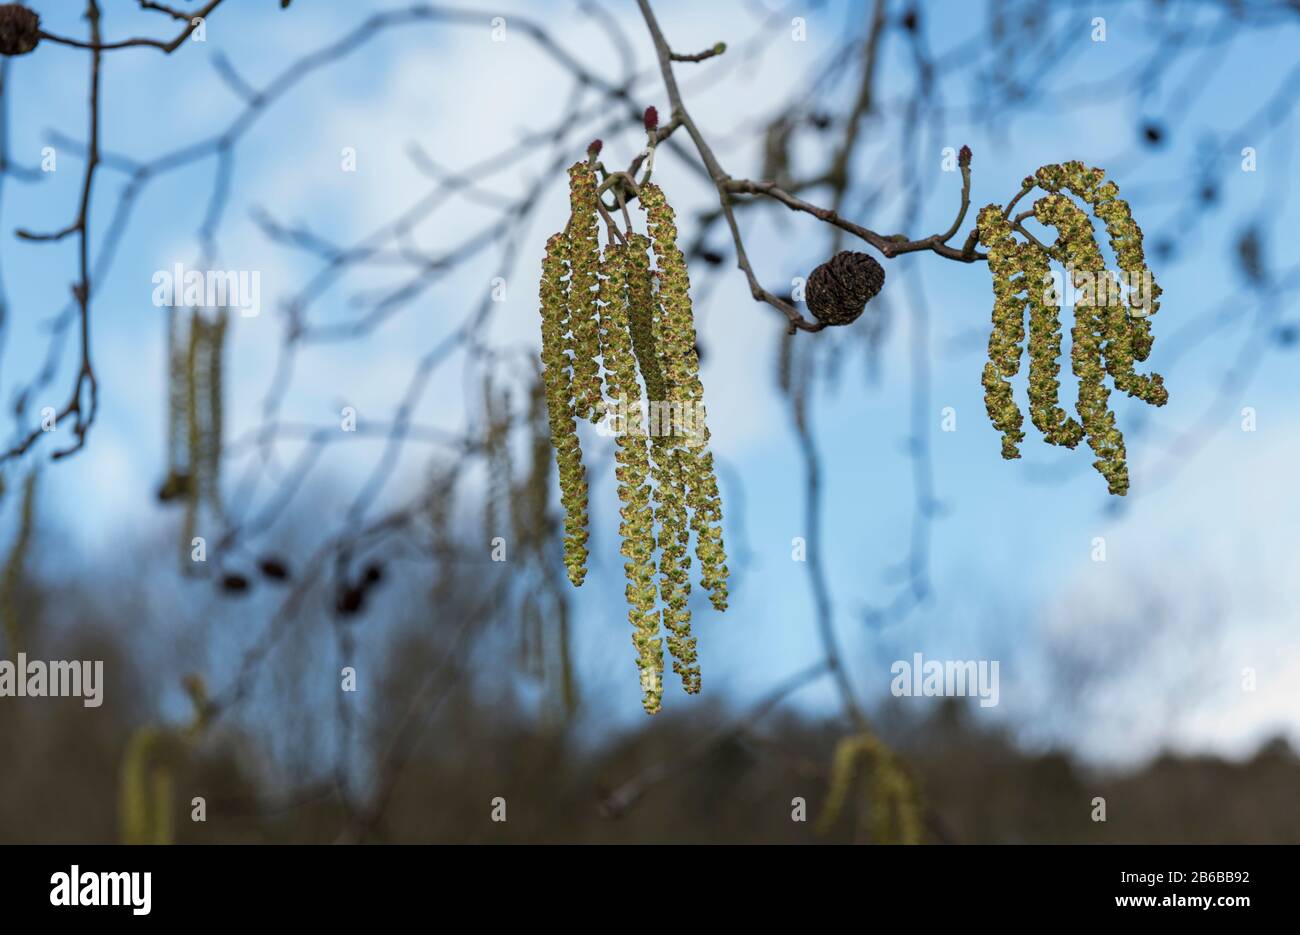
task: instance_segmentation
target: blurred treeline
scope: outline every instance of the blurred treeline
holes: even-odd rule
[[[391,777],[391,793],[378,817],[362,823],[361,840],[376,842],[587,842],[810,843],[863,841],[862,816],[848,809],[830,833],[814,828],[825,798],[838,727],[778,711],[751,725],[740,712],[703,699],[678,706],[636,728],[591,740],[569,722],[542,716],[508,687],[519,679],[493,647],[485,654],[459,643],[449,652],[446,628],[428,626],[429,611],[404,594],[399,602],[421,626],[399,626],[383,651],[383,671],[368,678],[370,716],[355,715],[348,752],[340,754],[335,720],[336,668],[321,666],[327,678],[294,675],[312,671],[310,627],[286,635],[270,660],[267,684],[197,741],[175,771],[171,804],[177,843],[330,842],[345,840],[356,821],[339,793],[337,760],[351,761],[352,802],[367,801]],[[888,703],[877,712],[882,733],[904,757],[925,799],[929,840],[936,842],[1300,842],[1300,815],[1292,807],[1300,762],[1285,742],[1274,741],[1245,762],[1166,756],[1127,774],[1097,774],[1062,752],[1025,753],[1007,736],[970,723],[964,698],[927,709]],[[0,842],[112,842],[118,840],[123,762],[129,738],[141,725],[185,722],[188,716],[171,666],[204,665],[190,650],[215,634],[170,642],[159,634],[187,629],[187,609],[110,570],[88,576],[77,569],[60,581],[25,582],[18,595],[33,658],[103,659],[106,681],[103,707],[88,710],[79,699],[0,699]],[[434,700],[399,771],[377,768],[394,743],[394,727],[417,699]],[[632,779],[649,776],[639,796],[611,817],[610,797]],[[204,608],[216,627],[237,626],[241,615]],[[490,643],[500,635],[485,618],[471,639]],[[194,795],[207,802],[206,822],[189,820]],[[1090,820],[1096,795],[1106,798],[1107,822]],[[506,822],[491,821],[492,798],[506,799]],[[807,822],[791,820],[795,797],[807,800]],[[472,673],[472,658],[498,660]],[[439,673],[430,695],[429,672]]]

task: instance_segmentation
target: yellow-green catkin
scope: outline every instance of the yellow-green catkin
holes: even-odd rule
[[[159,492],[159,499],[166,502],[185,496],[190,481],[187,454],[188,365],[190,328],[182,328],[181,318],[186,310],[174,306],[169,310],[167,334],[168,350],[167,439],[167,471]]]
[[[182,569],[187,571],[193,567],[190,560],[192,543],[198,530],[200,500],[203,486],[200,474],[203,463],[197,457],[202,441],[202,430],[200,420],[200,408],[202,381],[201,360],[203,320],[198,310],[190,310],[185,361],[185,425],[187,480],[183,490],[185,497],[185,509],[180,546]]]
[[[508,512],[515,499],[513,492],[513,468],[509,441],[510,417],[510,396],[507,388],[494,386],[490,371],[485,373],[483,384],[483,448],[487,474],[487,490],[484,499],[484,523],[485,541],[490,543],[499,537],[505,538]],[[513,548],[522,548],[523,540],[516,532]]]
[[[708,451],[709,434],[699,367],[687,264],[678,245],[674,213],[657,184],[643,185],[639,200],[647,212],[647,223],[654,250],[659,280],[660,323],[657,341],[667,380],[667,392],[675,419],[680,416],[685,432],[677,432],[677,452],[696,539],[696,554],[701,566],[701,584],[708,592],[716,610],[726,610],[728,572],[721,528],[722,512],[712,454]]]
[[[1035,217],[1041,224],[1056,228],[1058,233],[1052,256],[1070,271],[1075,285],[1085,291],[1076,298],[1072,353],[1073,371],[1079,382],[1077,411],[1090,446],[1097,458],[1093,466],[1106,478],[1110,494],[1125,495],[1129,485],[1124,440],[1109,405],[1109,392],[1104,383],[1103,341],[1115,337],[1110,306],[1096,303],[1097,284],[1108,274],[1095,241],[1092,225],[1086,214],[1065,195],[1049,193],[1034,204]]]
[[[223,441],[225,345],[229,313],[221,308],[210,322],[199,309],[190,309],[183,339],[180,334],[178,312],[169,325],[170,364],[168,434],[168,473],[159,492],[163,501],[183,498],[185,511],[180,544],[182,571],[191,570],[190,552],[204,505],[217,520],[222,516],[220,479]]]
[[[1011,234],[1010,225],[997,205],[989,205],[980,211],[977,226],[980,242],[988,249],[988,263],[993,282],[994,298],[991,330],[988,347],[989,359],[985,366],[982,378],[988,415],[995,428],[1002,433],[1002,456],[1006,459],[1019,458],[1019,444],[1024,438],[1023,417],[1014,400],[1010,379],[1019,371],[1021,348],[1025,334],[1024,320],[1026,281],[1022,274],[1020,249]]]
[[[530,459],[529,468],[510,498],[512,527],[518,547],[526,552],[538,553],[545,542],[548,520],[551,449],[546,403],[545,383],[538,371],[529,387],[526,424],[528,432]]]
[[[691,631],[691,612],[689,608],[690,583],[689,528],[684,476],[680,456],[681,450],[665,443],[653,447],[656,504],[655,513],[659,526],[657,542],[660,554],[660,591],[664,604],[662,615],[669,651],[673,659],[673,670],[680,676],[683,687],[688,693],[699,693],[701,686],[701,677],[696,648],[696,640]]]
[[[176,742],[169,729],[157,727],[142,727],[135,732],[128,743],[122,769],[119,811],[122,844],[171,844],[173,839],[173,764]]]
[[[1112,181],[1103,182],[1105,171],[1073,161],[1064,164],[1044,166],[1034,176],[1041,188],[1054,194],[1067,189],[1093,208],[1094,214],[1105,224],[1110,246],[1129,286],[1127,315],[1119,298],[1118,284],[1112,274],[1105,274],[1106,293],[1097,283],[1097,292],[1102,298],[1098,305],[1107,309],[1104,320],[1107,335],[1103,350],[1107,369],[1117,389],[1153,405],[1164,405],[1169,398],[1160,374],[1141,375],[1134,372],[1134,362],[1147,360],[1154,342],[1149,319],[1158,312],[1161,290],[1145,261],[1142,230],[1133,219],[1128,203],[1120,198],[1117,184]]]
[[[663,656],[654,572],[654,518],[649,481],[650,462],[629,314],[629,271],[635,272],[627,246],[613,243],[606,248],[602,262],[601,297],[602,351],[607,377],[610,416],[615,422],[615,473],[621,509],[620,531],[627,584],[625,591],[643,695],[643,708],[651,715],[661,709]]]
[[[1019,245],[1029,307],[1029,391],[1031,418],[1035,426],[1050,444],[1074,448],[1083,437],[1083,427],[1059,406],[1061,338],[1059,298],[1051,280],[1050,258],[1045,250],[1037,244],[1027,242]]]
[[[120,781],[119,814],[121,841],[126,844],[168,844],[173,843],[174,775],[187,753],[188,746],[198,738],[207,726],[211,713],[205,681],[195,673],[185,677],[183,684],[193,708],[191,722],[183,728],[149,725],[138,728],[129,739],[123,760]]]
[[[648,400],[652,402],[664,402],[667,398],[666,384],[655,341],[658,313],[658,307],[654,293],[654,275],[650,268],[650,241],[643,234],[635,233],[628,240],[628,257],[629,321],[633,347],[640,372],[645,384]]]
[[[542,319],[542,359],[552,446],[555,452],[560,479],[561,501],[565,512],[564,561],[570,582],[579,587],[585,578],[587,557],[587,511],[588,487],[575,420],[569,358],[565,353],[565,332],[567,320],[564,278],[569,266],[569,240],[564,234],[555,234],[547,241],[539,290],[540,308]]]
[[[600,257],[597,210],[598,192],[595,171],[584,160],[569,168],[571,214],[567,231],[570,272],[567,293],[568,322],[571,333],[574,410],[577,418],[598,422],[604,414],[599,361],[599,333],[597,292]]]
[[[664,604],[663,619],[673,666],[688,694],[701,689],[701,676],[689,610],[691,503],[697,497],[696,459],[683,430],[687,422],[696,427],[689,401],[693,392],[691,363],[698,365],[694,348],[694,336],[685,263],[676,244],[674,215],[657,185],[643,185],[639,201],[647,213],[647,225],[657,268],[659,309],[653,320],[653,343],[658,351],[664,377],[664,399],[651,402],[656,408],[656,431],[665,438],[653,447],[660,557],[660,589]]]
[[[228,322],[228,310],[220,308],[211,322],[204,321],[200,334],[203,340],[205,369],[203,410],[204,422],[201,432],[201,443],[196,458],[202,461],[203,496],[214,516],[220,517],[222,513],[220,482],[221,453],[223,448],[225,340]]]
[[[924,832],[922,811],[913,781],[895,754],[871,733],[842,737],[833,754],[827,801],[815,827],[819,833],[825,833],[833,827],[844,810],[856,776],[862,771],[869,773],[863,785],[863,807],[858,823],[865,824],[868,819],[874,843],[922,844]]]

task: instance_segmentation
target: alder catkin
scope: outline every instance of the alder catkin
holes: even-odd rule
[[[510,398],[508,389],[494,386],[490,371],[485,373],[483,383],[484,437],[483,446],[487,479],[487,487],[484,498],[484,524],[485,542],[491,543],[495,538],[505,536],[507,529],[506,517],[516,499],[513,493],[513,467],[509,442],[510,414]],[[515,535],[513,548],[522,548],[523,542],[515,530],[518,524],[511,522],[511,530]]]
[[[645,384],[648,400],[653,404],[667,401],[666,384],[655,340],[659,307],[654,296],[654,275],[650,268],[650,242],[644,235],[637,233],[630,236],[627,252],[629,263],[628,271],[630,308],[629,314],[632,342],[639,369]]]
[[[696,537],[696,555],[701,565],[701,584],[709,593],[715,609],[726,610],[728,572],[721,528],[722,512],[712,456],[707,447],[710,438],[701,382],[686,260],[678,246],[674,213],[657,184],[647,184],[641,188],[640,202],[647,213],[647,221],[658,271],[661,318],[657,345],[661,351],[674,418],[681,414],[684,432],[675,431],[681,475]]]
[[[646,712],[661,709],[665,642],[686,692],[699,692],[701,677],[689,606],[692,533],[702,581],[716,610],[726,609],[728,571],[722,535],[722,509],[706,420],[686,262],[678,246],[674,215],[658,186],[643,183],[637,197],[646,215],[649,236],[610,228],[610,243],[602,257],[598,242],[598,189],[593,168],[598,142],[589,149],[589,159],[569,168],[571,215],[565,231],[548,240],[539,290],[542,320],[542,361],[550,434],[561,476],[561,497],[565,510],[565,564],[574,585],[583,583],[587,554],[587,485],[575,420],[611,418],[615,440],[615,467],[628,608]],[[613,400],[605,405],[606,385]]]
[[[567,293],[568,324],[571,331],[574,409],[577,418],[598,422],[604,414],[599,363],[599,330],[597,300],[597,278],[600,259],[597,208],[597,185],[595,173],[586,161],[576,163],[569,168],[571,214],[567,231],[570,272]]]
[[[188,330],[181,327],[182,310],[173,306],[168,313],[167,339],[168,345],[167,437],[167,457],[166,474],[158,492],[159,501],[166,502],[185,496],[189,481],[189,472],[187,463],[188,347]]]
[[[873,842],[883,844],[921,844],[924,833],[922,815],[914,784],[895,754],[872,734],[862,733],[841,738],[833,754],[827,799],[816,825],[817,833],[825,833],[831,829],[844,811],[855,778],[861,770],[869,773],[863,785],[862,810],[858,817],[860,826],[869,818]]]
[[[686,485],[680,456],[682,450],[666,445],[654,447],[654,464],[657,498],[655,512],[660,527],[657,542],[660,552],[660,591],[664,604],[662,615],[669,651],[673,658],[673,670],[680,676],[684,689],[689,693],[699,693],[701,686],[701,674],[697,659],[696,640],[691,631],[690,590],[689,570],[691,561],[688,551],[689,539],[688,510],[685,493]]]
[[[1059,445],[1073,449],[1083,437],[1083,427],[1059,406],[1060,382],[1058,378],[1062,342],[1059,299],[1049,298],[1055,291],[1052,285],[1049,256],[1043,248],[1034,243],[1021,243],[1019,248],[1029,307],[1029,396],[1032,422],[1050,444]]]
[[[607,247],[602,262],[601,299],[602,349],[611,401],[608,405],[611,417],[622,422],[616,431],[615,470],[621,517],[620,531],[627,584],[625,591],[643,694],[643,708],[653,715],[661,708],[663,660],[654,571],[654,519],[649,482],[649,454],[629,318],[629,270],[636,272],[627,246],[618,243]]]
[[[574,415],[573,391],[570,376],[570,360],[564,352],[566,316],[564,278],[567,271],[569,238],[562,234],[555,234],[547,242],[539,291],[542,326],[542,359],[552,446],[554,450],[560,478],[561,500],[565,512],[564,560],[569,579],[576,586],[580,586],[585,578],[587,554],[587,482]]]
[[[174,799],[173,764],[176,742],[169,730],[157,727],[141,727],[133,734],[128,743],[122,766],[119,809],[121,842],[125,844],[172,844]]]
[[[1006,460],[1020,457],[1018,445],[1024,438],[1023,417],[1014,400],[1010,380],[1018,371],[1024,334],[1025,280],[1020,275],[1020,254],[1008,222],[997,205],[989,205],[980,211],[977,226],[980,242],[988,249],[988,263],[993,282],[994,300],[991,331],[988,346],[989,360],[985,365],[982,381],[985,391],[985,404],[991,422],[1002,434],[1002,455]]]
[[[205,375],[204,424],[202,428],[201,450],[196,457],[204,464],[201,473],[204,497],[213,515],[220,517],[222,513],[220,482],[224,418],[224,362],[225,338],[228,322],[228,312],[221,308],[212,322],[205,322],[200,334],[204,341]]]
[[[1085,293],[1076,300],[1072,355],[1073,372],[1080,382],[1077,410],[1090,446],[1097,458],[1093,465],[1107,480],[1110,493],[1123,496],[1128,490],[1128,477],[1123,437],[1117,426],[1114,414],[1109,408],[1109,392],[1104,384],[1103,341],[1114,333],[1108,329],[1110,308],[1099,305]],[[1034,203],[1035,218],[1044,225],[1056,228],[1058,236],[1052,251],[1054,257],[1070,271],[1076,286],[1086,287],[1107,273],[1095,240],[1092,225],[1085,213],[1065,195],[1049,194]]]
[[[1111,314],[1107,316],[1108,344],[1115,344],[1109,349],[1106,366],[1117,388],[1152,405],[1162,406],[1169,399],[1160,374],[1140,375],[1133,371],[1133,362],[1147,360],[1153,344],[1149,318],[1159,311],[1161,290],[1145,261],[1142,230],[1133,219],[1128,203],[1120,198],[1117,184],[1111,180],[1103,184],[1104,170],[1091,168],[1076,160],[1062,164],[1039,168],[1035,178],[1041,188],[1054,194],[1067,189],[1092,207],[1094,215],[1104,222],[1110,245],[1130,287],[1127,315]],[[1117,298],[1113,276],[1107,273],[1108,300]],[[1121,304],[1116,301],[1106,301],[1106,305],[1113,308]]]
[[[1029,393],[1032,421],[1049,443],[1073,448],[1085,436],[1097,459],[1093,465],[1106,478],[1111,495],[1125,495],[1129,485],[1124,440],[1111,410],[1105,379],[1108,375],[1117,389],[1157,407],[1169,399],[1160,374],[1137,374],[1133,365],[1149,356],[1153,341],[1148,318],[1158,310],[1160,289],[1146,266],[1141,233],[1114,182],[1104,182],[1104,172],[1076,161],[1042,167],[1022,183],[1021,196],[1037,185],[1049,194],[1035,202],[1032,213],[1039,223],[1057,229],[1057,239],[1046,249],[1030,236],[1023,244],[1013,237],[1013,223],[997,204],[981,210],[976,232],[987,249],[995,296],[994,325],[983,379],[990,419],[1003,436],[1003,457],[1018,457],[1022,419],[1014,401],[1009,378],[1017,372],[1025,303],[1029,308]],[[1065,267],[1076,296],[1071,355],[1072,372],[1078,381],[1077,422],[1059,406],[1060,300],[1051,281],[1050,262],[1054,259]],[[1106,265],[1088,214],[1066,195],[1067,191],[1089,207],[1106,225],[1111,247],[1129,288],[1126,306],[1120,280]]]

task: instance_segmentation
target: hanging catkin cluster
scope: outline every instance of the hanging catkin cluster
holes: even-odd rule
[[[186,505],[181,544],[182,566],[187,567],[192,540],[196,534],[200,510],[205,503],[215,516],[220,516],[220,464],[222,447],[224,346],[228,314],[223,308],[210,320],[194,308],[181,328],[183,310],[174,310],[169,321],[169,382],[168,391],[167,474],[157,494],[162,501],[180,500]]]
[[[657,185],[642,184],[638,198],[647,215],[647,236],[629,231],[617,235],[601,256],[598,245],[598,186],[591,160],[569,169],[571,217],[565,232],[548,240],[541,278],[542,354],[551,436],[559,468],[565,517],[565,562],[574,585],[582,584],[586,562],[587,487],[575,420],[608,416],[616,438],[615,463],[627,600],[646,712],[660,710],[665,642],[686,692],[699,692],[701,680],[689,605],[692,532],[703,585],[717,610],[726,609],[728,572],[721,528],[721,505],[706,424],[687,268],[677,241],[674,213]]]
[[[569,326],[568,296],[569,242],[565,234],[555,234],[547,243],[540,286],[540,307],[542,318],[542,359],[551,437],[559,472],[562,504],[565,512],[564,529],[564,561],[570,581],[577,587],[585,580],[587,553],[587,482],[575,420],[575,407],[572,376],[572,359],[567,352],[572,342]]]
[[[1136,374],[1134,364],[1148,357],[1153,341],[1148,318],[1158,310],[1160,290],[1145,263],[1141,233],[1114,182],[1103,182],[1104,172],[1077,162],[1045,166],[1024,181],[1025,192],[1036,185],[1048,193],[1033,204],[1034,219],[1058,232],[1054,244],[1045,248],[1031,240],[1018,240],[1006,211],[993,204],[979,212],[978,239],[986,247],[994,291],[993,325],[983,380],[986,406],[992,423],[1002,434],[1003,458],[1018,458],[1024,420],[1012,394],[1011,378],[1017,374],[1026,333],[1025,313],[1028,308],[1029,396],[1032,422],[1050,444],[1073,448],[1085,437],[1097,458],[1093,465],[1107,480],[1110,494],[1125,495],[1129,482],[1123,436],[1117,426],[1103,378],[1108,374],[1116,388],[1155,406],[1164,405],[1168,398],[1160,374]],[[1059,359],[1061,351],[1060,298],[1053,285],[1049,263],[1052,259],[1066,267],[1076,291],[1071,356],[1072,371],[1078,382],[1077,421],[1060,407]],[[1130,287],[1126,306],[1118,278],[1107,268],[1087,213],[1063,192],[1069,192],[1088,205],[1105,224],[1112,249]]]
[[[206,727],[210,713],[205,683],[198,675],[189,675],[183,681],[193,707],[193,718],[185,728],[151,725],[139,727],[129,739],[123,760],[120,783],[119,814],[121,842],[125,844],[171,844],[174,838],[175,773],[184,763],[190,748]]]
[[[920,844],[923,838],[922,813],[913,782],[895,754],[871,733],[843,737],[834,751],[827,802],[817,824],[817,831],[824,833],[834,826],[845,808],[855,777],[860,769],[867,773],[863,786],[863,807],[858,813],[859,824],[870,823],[871,840],[877,843]]]

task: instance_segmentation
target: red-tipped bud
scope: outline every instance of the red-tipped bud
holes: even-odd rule
[[[652,132],[657,129],[659,121],[657,110],[654,106],[646,107],[644,114],[644,124],[647,131]]]
[[[603,141],[599,139],[594,139],[589,145],[587,149],[588,156],[595,156],[599,154],[603,147]]]
[[[967,167],[971,164],[972,152],[968,145],[963,145],[959,151],[958,156],[959,166],[963,167]]]

